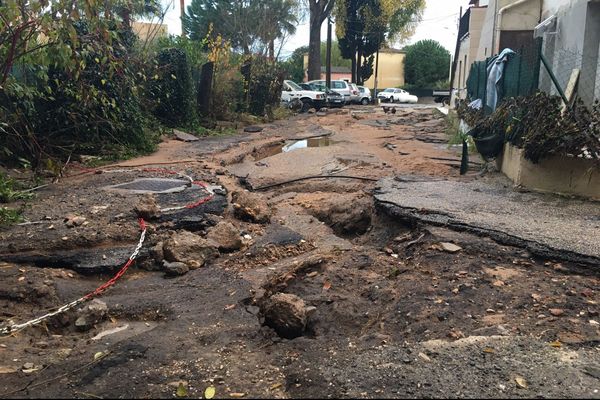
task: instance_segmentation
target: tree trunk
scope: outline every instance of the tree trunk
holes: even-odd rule
[[[270,39],[269,42],[269,59],[270,61],[274,61],[275,59],[275,50],[274,39]]]
[[[363,52],[362,45],[359,44],[357,59],[357,73],[356,71],[357,78],[355,82],[358,86],[363,84],[362,75],[362,62],[363,56],[362,58]]]
[[[310,32],[308,66],[308,81],[321,79],[321,50],[320,52],[321,44],[321,22],[320,15],[313,16],[313,7],[311,7],[311,21]]]
[[[351,78],[352,82],[356,82],[356,75],[357,67],[356,54],[353,54],[351,58],[352,65],[351,68],[352,69],[351,74]]]

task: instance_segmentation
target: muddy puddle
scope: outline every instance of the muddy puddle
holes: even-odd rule
[[[266,148],[259,154],[255,157],[255,161],[257,161],[274,156],[278,154],[287,153],[302,149],[324,147],[329,147],[337,142],[328,137],[316,137],[300,140],[292,140]]]

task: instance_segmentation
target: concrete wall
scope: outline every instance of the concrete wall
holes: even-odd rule
[[[501,171],[513,181],[516,185],[543,192],[548,192],[582,196],[594,199],[600,199],[600,170],[593,160],[570,157],[555,156],[542,160],[539,164],[534,164],[524,158],[522,150],[506,143],[502,159],[498,160]]]
[[[472,40],[470,35],[468,35],[461,41],[456,62],[456,69],[453,81],[451,87],[455,90],[452,92],[451,105],[455,105],[457,99],[465,99],[467,95],[466,84],[470,70],[471,61],[470,54]]]
[[[378,90],[390,87],[396,87],[403,86],[405,83],[404,67],[405,53],[395,52],[384,52],[380,51],[378,82]],[[375,84],[375,76],[374,75],[365,82],[364,86],[373,89]]]
[[[503,14],[501,25],[501,29],[518,31],[523,30],[531,30],[539,23],[543,0],[530,0],[522,4],[506,10]],[[517,2],[519,0],[490,0],[487,8],[479,44],[478,53],[478,59],[484,59],[489,56],[497,54],[496,48],[499,42],[499,38],[495,28],[497,20],[497,12],[504,7]]]
[[[554,72],[560,84],[563,88],[567,85],[572,69],[581,69],[580,83],[578,93],[586,103],[591,104],[594,98],[599,98],[600,94],[599,64],[600,20],[600,2],[596,0],[544,0],[542,10],[542,18],[545,19],[553,15],[557,17],[557,34],[545,34],[543,49],[544,54],[551,64]],[[543,68],[540,75],[540,89],[553,94],[559,94]]]
[[[487,10],[487,7],[471,7],[470,12],[471,14],[469,22],[469,32],[460,43],[458,57],[456,61],[456,69],[453,81],[450,86],[457,90],[452,92],[451,106],[455,105],[456,99],[465,99],[467,94],[466,87],[466,82],[469,75],[471,64],[476,61],[484,60],[486,58],[478,58],[479,43]]]

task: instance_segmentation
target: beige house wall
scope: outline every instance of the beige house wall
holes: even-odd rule
[[[384,89],[390,87],[397,87],[404,86],[405,82],[404,68],[405,56],[405,52],[390,52],[380,51],[379,56],[378,89]],[[365,82],[364,86],[373,89],[375,86],[375,73]],[[378,60],[375,59],[374,68]]]
[[[378,89],[384,89],[390,87],[397,87],[405,85],[404,67],[405,53],[398,50],[389,51],[383,50],[379,54],[379,66]],[[375,85],[375,72],[364,84],[365,87],[373,89]],[[307,71],[308,59],[308,55],[304,54],[304,70]],[[377,57],[375,57],[374,66],[374,70],[377,61]]]
[[[160,37],[164,37],[168,36],[168,24],[160,24],[134,21],[132,24],[132,30],[138,37],[141,41],[152,40]]]

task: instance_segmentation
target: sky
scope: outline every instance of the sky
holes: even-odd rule
[[[454,53],[458,28],[459,11],[461,6],[466,9],[470,0],[426,0],[426,8],[421,22],[418,26],[414,35],[405,43],[399,44],[394,44],[394,48],[399,48],[406,44],[410,44],[423,39],[432,39],[439,42],[452,53]],[[294,49],[308,44],[309,38],[309,25],[307,21],[298,25],[296,34],[287,39],[283,44],[280,55],[285,58],[291,54]],[[181,28],[179,4],[179,0],[162,0],[165,6],[171,4],[165,18],[165,22],[169,27],[169,32],[173,34],[181,34]],[[326,24],[324,23],[322,27],[322,40],[326,40]],[[185,0],[186,8],[191,2],[191,0]]]

